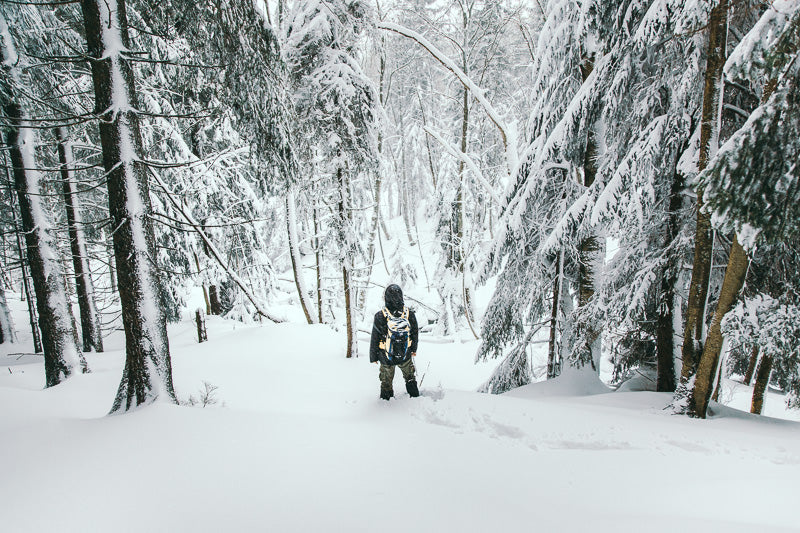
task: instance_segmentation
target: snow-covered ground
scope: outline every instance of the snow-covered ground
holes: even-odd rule
[[[126,415],[107,416],[123,369],[122,336],[118,332],[106,340],[107,353],[88,355],[92,372],[45,391],[42,357],[16,354],[31,351],[24,334],[24,315],[17,314],[22,344],[1,346],[0,373],[0,531],[35,531],[192,531],[460,532],[483,531],[700,531],[739,532],[800,531],[795,505],[800,495],[800,425],[797,412],[785,413],[780,396],[767,399],[770,412],[796,421],[754,416],[714,404],[714,416],[705,422],[672,415],[663,410],[671,396],[648,392],[613,392],[585,376],[531,385],[498,397],[472,392],[490,375],[492,364],[473,365],[476,343],[422,339],[417,365],[424,397],[409,399],[397,374],[394,401],[380,402],[376,366],[368,363],[366,335],[362,334],[359,359],[344,360],[344,331],[298,324],[244,326],[224,319],[209,318],[209,343],[197,344],[190,321],[169,327],[175,384],[181,400],[200,399],[204,381],[218,387],[212,396],[219,402],[206,408],[157,404]],[[747,405],[747,388],[740,385],[726,396],[733,404]]]

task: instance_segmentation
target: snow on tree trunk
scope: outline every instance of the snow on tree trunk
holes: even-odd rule
[[[212,315],[211,304],[209,297],[209,293],[208,284],[203,280],[202,288],[206,310],[206,315]],[[202,276],[202,271],[200,262],[199,257],[196,250],[193,250],[193,255],[198,276]]]
[[[40,174],[34,170],[36,166],[34,155],[34,131],[22,122],[17,131],[9,134],[7,143],[12,146],[11,157],[27,249],[27,255],[36,298],[38,321],[45,361],[46,387],[57,385],[78,369],[88,370],[77,343],[77,335],[67,302],[63,269],[58,253],[52,226],[41,203]]]
[[[682,354],[683,360],[681,378],[683,384],[695,373],[704,342],[706,310],[711,269],[713,246],[713,233],[710,216],[703,208],[703,189],[697,189],[697,215],[694,256],[691,281],[687,307]],[[728,16],[728,0],[723,0],[711,11],[709,23],[709,36],[704,84],[698,164],[698,171],[702,173],[717,149],[721,118],[723,81],[722,76],[726,55]]]
[[[0,339],[0,343],[17,343],[17,338],[15,328],[7,302],[4,288],[2,283],[0,283],[0,334],[3,336]],[[3,271],[3,278],[5,274]]]
[[[35,303],[30,284],[30,279],[26,257],[22,243],[20,223],[17,216],[17,211],[15,207],[14,195],[12,193],[9,197],[13,220],[13,227],[20,267],[24,296],[27,302],[29,322],[32,334],[34,353],[42,353],[43,351],[38,323],[38,318],[36,315]],[[12,177],[10,171],[11,166],[8,162],[5,152],[3,158],[6,174],[7,183],[12,183]]]
[[[373,183],[373,198],[374,204],[368,237],[367,263],[365,277],[367,287],[370,283],[375,259],[376,242],[379,238],[379,223],[381,216],[381,209],[383,176],[382,175],[383,169],[379,164]],[[386,100],[385,82],[386,68],[386,38],[381,36],[381,49],[379,61],[379,72],[378,95],[380,107],[385,110]],[[376,155],[379,161],[384,161],[384,145],[383,132],[379,130],[377,136]],[[365,309],[367,290],[360,291],[359,304],[360,309]],[[378,16],[382,18],[380,4],[376,2],[378,9]],[[389,275],[388,268],[384,259],[384,267]]]
[[[27,254],[36,297],[45,367],[46,387],[57,385],[79,369],[87,373],[88,369],[77,344],[77,336],[67,301],[63,272],[53,228],[42,201],[41,178],[35,159],[35,130],[25,117],[16,95],[22,80],[16,51],[5,19],[0,12],[0,32],[2,52],[3,77],[0,81],[0,93],[4,95],[3,110],[10,124],[6,141],[10,149],[12,170],[27,248]]]
[[[93,284],[89,264],[77,189],[73,174],[74,163],[71,144],[67,138],[67,133],[65,128],[60,127],[55,130],[61,167],[62,184],[65,203],[70,243],[80,315],[83,351],[87,352],[93,349],[97,352],[103,352],[101,325],[95,301]]]
[[[299,252],[299,244],[297,228],[295,194],[291,188],[287,194],[285,201],[288,239],[290,256],[296,287],[301,305],[308,324],[312,324],[316,322],[312,313],[313,308],[309,300],[302,274],[302,264]]]
[[[81,0],[95,91],[96,112],[101,115],[100,132],[104,166],[107,174],[110,218],[114,229],[113,238],[119,291],[126,342],[126,361],[122,378],[111,412],[127,411],[137,406],[159,400],[176,403],[164,312],[158,300],[158,275],[154,262],[155,252],[148,181],[145,167],[139,156],[143,153],[138,117],[135,111],[136,97],[133,71],[127,53],[129,46],[125,0]]]

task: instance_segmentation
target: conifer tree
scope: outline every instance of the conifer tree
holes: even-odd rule
[[[126,361],[120,386],[111,411],[123,412],[156,400],[177,402],[172,382],[172,372],[165,316],[159,300],[159,281],[155,262],[154,235],[151,215],[152,211],[147,174],[142,158],[143,151],[137,109],[137,92],[131,61],[125,0],[82,0],[81,4],[94,85],[96,111],[100,116],[100,136],[108,187],[109,210],[114,230],[114,245],[119,291],[126,342]]]
[[[356,326],[357,319],[354,274],[357,258],[363,254],[354,219],[355,194],[359,189],[353,182],[373,169],[376,146],[375,124],[377,99],[373,85],[363,72],[357,60],[360,35],[364,30],[368,14],[363,2],[346,2],[342,0],[318,1],[299,1],[287,19],[284,40],[285,54],[291,72],[295,94],[294,114],[298,119],[298,139],[307,139],[298,151],[305,156],[304,165],[320,159],[325,163],[317,166],[325,175],[325,187],[331,191],[330,200],[335,207],[332,226],[338,251],[337,258],[340,266],[347,331],[346,357],[357,357]]]
[[[773,6],[752,31],[754,35],[744,42],[742,48],[749,47],[756,38],[765,41],[766,29],[787,20],[778,37],[748,60],[765,64],[766,81],[762,96],[762,106],[756,110],[745,125],[726,144],[709,166],[708,172],[700,175],[700,191],[710,188],[709,199],[713,198],[715,211],[719,220],[738,229],[734,235],[725,276],[707,340],[700,361],[692,395],[693,415],[705,418],[713,382],[717,373],[722,343],[721,322],[734,304],[744,283],[750,259],[740,240],[740,235],[751,245],[760,231],[768,239],[793,237],[797,230],[788,205],[800,199],[800,175],[794,163],[800,155],[800,146],[797,141],[800,86],[797,82],[799,69],[797,64],[800,53],[800,9],[790,19],[786,12]],[[768,189],[786,197],[776,204],[752,206],[750,198],[759,198],[758,192],[754,195],[751,172],[756,172],[760,180],[770,180]],[[746,211],[731,215],[730,205],[742,200],[733,200],[729,186],[722,192],[720,180],[746,188],[737,192],[748,199]],[[762,353],[763,368],[759,367],[759,375],[768,379],[772,356]],[[741,70],[746,59],[735,57],[728,71]],[[773,182],[785,182],[774,189]],[[783,209],[775,209],[773,205],[783,205]],[[764,219],[759,215],[765,212],[769,213]]]

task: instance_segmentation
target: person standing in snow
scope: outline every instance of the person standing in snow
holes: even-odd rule
[[[393,398],[393,382],[396,366],[399,366],[406,384],[406,390],[411,397],[419,397],[419,392],[415,376],[415,369],[413,359],[416,355],[418,342],[418,326],[414,311],[405,306],[402,290],[397,284],[390,284],[384,292],[385,307],[375,314],[370,345],[370,362],[380,364],[379,378],[381,383],[380,398],[386,400]]]

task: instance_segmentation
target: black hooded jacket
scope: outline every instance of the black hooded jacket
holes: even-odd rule
[[[386,352],[380,347],[380,343],[387,338],[388,330],[387,321],[382,309],[375,314],[371,336],[370,351],[370,362],[379,362],[385,365],[399,364],[396,362],[390,362],[387,357]],[[402,291],[400,287],[395,284],[388,286],[384,294],[385,304],[388,311],[393,315],[399,317],[402,313],[405,307]],[[411,343],[407,354],[417,353],[418,339],[418,325],[414,311],[409,309],[408,319],[410,328],[409,335]]]

